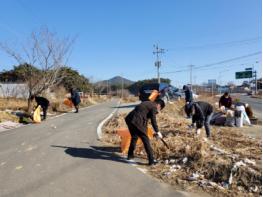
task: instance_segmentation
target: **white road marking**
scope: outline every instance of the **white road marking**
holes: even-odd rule
[[[102,127],[106,121],[108,121],[118,109],[117,107],[114,111],[113,109],[113,112],[100,123],[97,128],[97,134],[99,139],[103,138],[102,137]],[[140,171],[145,174],[147,173],[147,169],[143,168],[139,168],[136,161],[132,160],[126,160],[128,164],[132,165],[134,167]],[[94,149],[96,151],[101,152],[108,153],[112,154],[112,152],[98,150]],[[117,106],[120,106],[120,100],[118,104]],[[125,160],[125,157],[121,157],[124,158]]]
[[[141,168],[137,167],[138,170],[145,174],[146,174],[148,170],[144,168]]]
[[[98,139],[101,139],[102,137],[102,127],[106,121],[108,121],[118,109],[118,108],[120,105],[120,101],[119,101],[116,109],[114,109],[112,113],[107,117],[98,125],[97,130]]]
[[[31,151],[37,148],[37,146],[34,146],[30,145],[26,150],[25,148],[25,152],[30,151]]]
[[[22,166],[18,166],[14,169],[16,170],[20,170],[24,167]]]

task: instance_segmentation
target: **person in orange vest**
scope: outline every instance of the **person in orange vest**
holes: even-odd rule
[[[159,132],[158,126],[156,120],[156,114],[165,107],[165,104],[163,100],[159,99],[158,99],[154,101],[145,101],[135,107],[135,109],[128,114],[125,119],[127,125],[129,129],[129,131],[131,135],[131,142],[129,148],[128,154],[128,158],[127,159],[129,160],[134,158],[134,152],[138,138],[139,137],[140,137],[144,145],[145,150],[147,154],[149,165],[153,165],[157,162],[154,160],[153,151],[151,147],[149,139],[146,133],[147,131],[147,125],[148,119],[151,119],[151,123],[155,132],[155,136],[161,138],[162,138],[162,134],[163,133]]]

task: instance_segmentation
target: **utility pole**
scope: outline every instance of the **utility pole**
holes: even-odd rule
[[[189,65],[190,71],[190,87],[192,91],[192,70],[194,66],[195,65]]]
[[[212,98],[213,96],[213,84],[215,83],[212,83]]]
[[[157,44],[153,46],[155,50],[154,49],[153,54],[156,54],[156,60],[155,65],[157,68],[157,75],[158,83],[160,83],[160,74],[159,69],[160,71],[161,61],[159,59],[159,54],[161,54],[165,52],[164,49],[158,47],[158,44]]]
[[[195,93],[197,93],[197,89],[196,76],[194,76],[194,81],[193,81],[195,88]]]
[[[254,73],[255,79],[255,96],[257,93],[257,71],[255,69]]]
[[[252,75],[253,73],[252,78],[252,80],[254,76],[255,78],[255,96],[257,93],[257,72],[254,67],[254,63],[252,67]],[[254,62],[257,64],[258,62],[259,61]],[[253,84],[253,83],[252,82],[252,84]]]

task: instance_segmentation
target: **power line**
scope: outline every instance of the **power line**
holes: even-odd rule
[[[253,56],[261,54],[261,51],[257,51],[259,52],[252,53],[250,54],[237,57],[225,60],[214,63],[209,64],[197,67],[196,68],[196,69],[206,67],[210,67],[214,65],[217,65],[227,63],[232,61],[236,61],[237,60],[242,59]]]
[[[258,61],[256,60],[252,62],[241,63],[237,64],[226,65],[224,68],[227,68],[237,66],[243,66],[251,64],[253,64]],[[198,71],[211,70],[211,68],[200,68],[202,69],[198,69]],[[222,66],[216,66],[214,67],[213,65],[213,68],[218,68]]]
[[[244,45],[256,43],[257,41],[261,40],[261,36],[259,37],[251,38],[242,40],[234,41],[219,43],[212,43],[204,45],[194,46],[184,46],[176,48],[169,48],[166,50],[170,51],[185,50],[190,50],[201,49],[208,48],[225,47],[231,47],[237,45]]]
[[[234,61],[241,59],[242,59],[253,56],[261,54],[261,51],[259,51],[254,53],[253,53],[237,57],[229,59],[228,59],[214,63],[208,64],[202,66],[198,66],[193,69],[196,69],[210,67],[215,66],[213,65],[218,65]],[[183,70],[171,71],[167,72],[163,72],[160,74],[169,74],[181,72],[189,71],[189,69],[181,69]]]

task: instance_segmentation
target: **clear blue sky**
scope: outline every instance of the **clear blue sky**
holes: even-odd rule
[[[78,36],[69,63],[71,67],[93,80],[107,79],[117,75],[122,75],[130,80],[134,80],[156,77],[156,70],[154,66],[153,44],[158,43],[160,47],[168,50],[161,57],[162,63],[161,72],[175,71],[185,69],[191,64],[197,67],[261,51],[261,15],[262,9],[261,0],[144,0],[95,0],[69,0],[65,1],[59,0],[7,0],[1,2],[0,13],[0,41],[10,43],[19,43],[25,41],[31,32],[45,26],[63,36]],[[193,69],[193,80],[198,83],[207,82],[208,79],[219,79],[221,73],[221,82],[235,81],[234,76],[235,71],[241,71],[247,67],[254,66],[261,76],[261,54],[235,61],[213,66],[206,69]],[[162,74],[162,77],[169,77],[174,85],[181,85],[189,82],[189,71],[170,74]],[[0,56],[0,69],[11,69],[15,62],[1,51]]]

